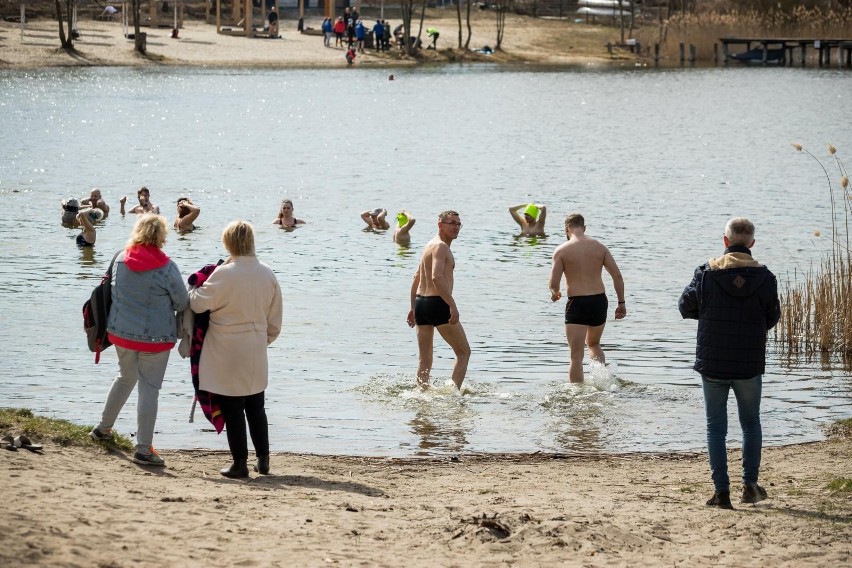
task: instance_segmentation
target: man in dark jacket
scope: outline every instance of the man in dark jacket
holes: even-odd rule
[[[751,257],[755,229],[753,223],[745,218],[733,218],[727,223],[723,240],[726,247],[723,257],[715,258],[697,268],[693,278],[680,297],[679,307],[682,317],[698,320],[695,370],[701,374],[706,413],[708,453],[715,493],[706,505],[732,510],[726,454],[727,408],[728,392],[733,390],[737,403],[739,420],[743,431],[743,489],[741,503],[757,503],[767,497],[765,489],[757,484],[761,457],[762,433],[759,415],[767,331],[776,325],[781,315],[775,275]]]

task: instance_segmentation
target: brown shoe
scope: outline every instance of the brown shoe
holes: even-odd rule
[[[711,499],[706,502],[706,505],[716,507],[723,509],[727,509],[732,510],[733,508],[732,504],[730,500],[730,491],[716,491]]]

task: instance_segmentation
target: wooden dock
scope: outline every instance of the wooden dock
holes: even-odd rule
[[[726,37],[721,39],[723,55],[723,64],[738,60],[755,62],[764,64],[775,63],[790,65],[796,64],[795,55],[798,54],[798,63],[802,66],[806,65],[809,47],[817,52],[817,64],[821,67],[831,67],[832,51],[836,54],[836,67],[852,68],[852,39],[783,38],[738,38]],[[730,49],[738,46],[744,47],[744,52],[739,55],[749,54],[748,57],[737,59]]]

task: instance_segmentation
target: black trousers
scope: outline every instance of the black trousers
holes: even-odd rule
[[[227,437],[230,451],[234,461],[248,460],[248,454],[246,430],[246,422],[248,422],[249,433],[257,456],[265,456],[270,454],[269,446],[268,425],[265,409],[265,393],[261,392],[250,396],[234,397],[216,394],[216,398],[219,403],[225,421]]]

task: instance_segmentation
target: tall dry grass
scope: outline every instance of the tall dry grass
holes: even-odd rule
[[[696,45],[696,60],[707,62],[713,61],[714,46],[723,37],[773,38],[844,39],[852,38],[852,7],[836,9],[806,8],[800,6],[790,11],[775,10],[759,11],[737,11],[672,14],[654,26],[647,23],[634,32],[634,36],[645,46],[660,44],[660,53],[662,58],[674,59],[679,57],[679,43]],[[810,50],[809,57],[816,57],[814,50]]]
[[[826,176],[831,207],[831,253],[822,258],[818,269],[806,275],[800,281],[786,282],[781,297],[781,318],[775,332],[775,339],[783,355],[791,359],[802,357],[809,359],[818,354],[841,355],[848,365],[852,360],[852,251],[850,247],[850,218],[852,214],[852,194],[845,165],[836,154],[836,149],[829,144],[829,153],[838,172],[839,182],[833,184],[833,177],[821,160],[798,144],[794,144],[796,150],[810,156],[819,164]]]

